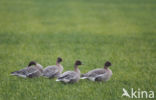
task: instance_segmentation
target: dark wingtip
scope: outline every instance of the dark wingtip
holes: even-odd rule
[[[36,65],[36,62],[34,61],[30,61],[28,65],[29,66]]]
[[[82,74],[81,73],[81,77],[84,77],[86,75]]]
[[[14,72],[11,72],[12,75]]]
[[[15,71],[13,72],[10,73],[13,74],[20,72],[18,71]]]
[[[63,61],[61,57],[58,57],[57,59],[57,63],[58,61],[59,63]]]
[[[112,65],[111,62],[107,61],[105,64],[105,66],[109,67],[110,66]]]
[[[33,78],[33,75],[29,75],[26,77],[30,78]]]
[[[101,78],[98,77],[94,80],[98,82],[102,81]]]

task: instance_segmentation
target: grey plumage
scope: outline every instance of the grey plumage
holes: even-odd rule
[[[25,68],[18,71],[15,71],[10,74],[16,76],[21,77],[25,77],[23,78],[29,77],[30,78],[37,77],[41,76],[43,71],[42,70],[43,67],[39,64],[35,63],[31,61],[28,66],[28,67]],[[33,65],[33,66],[32,67],[32,65]]]
[[[58,77],[62,72],[63,71],[63,67],[61,65],[60,67],[62,68],[59,68],[59,67],[55,65],[56,66],[50,66],[46,67],[43,71],[43,76],[50,78]]]
[[[100,68],[96,69],[90,71],[85,74],[83,74],[81,75],[81,79],[88,79],[92,81],[108,81],[112,75],[112,71],[107,67],[111,66],[111,63],[110,62],[106,62],[105,65],[105,67],[104,68]]]
[[[27,68],[22,69],[18,71],[11,72],[11,75],[22,77],[26,78],[27,70],[28,66]]]
[[[75,67],[74,71],[67,71],[60,75],[60,77],[57,77],[59,78],[55,81],[60,81],[64,83],[74,83],[79,81],[80,79],[80,70],[78,69],[78,65],[81,65],[81,62],[80,61],[76,61],[75,64],[74,69]]]
[[[78,82],[80,78],[80,74],[74,71],[66,71],[68,72],[64,72],[57,80],[57,81],[61,81],[65,83],[73,83]]]
[[[107,71],[102,68],[97,68],[99,69],[95,69],[90,71],[85,74],[82,74],[82,77],[94,77],[100,74],[103,74]]]
[[[56,65],[49,66],[44,69],[43,72],[43,76],[47,77],[48,78],[52,78],[57,77],[62,73],[63,69],[63,66],[59,63],[62,62],[62,58],[58,57],[56,63]]]
[[[42,71],[41,67],[38,66],[42,66],[38,64],[35,66],[29,67],[27,70],[28,74],[27,72],[26,77],[33,78],[34,77],[38,77],[42,76],[43,72],[43,69]]]

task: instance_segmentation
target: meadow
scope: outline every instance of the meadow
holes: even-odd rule
[[[0,100],[133,100],[127,97],[121,97],[123,88],[127,89],[130,93],[131,88],[149,91],[156,91],[156,12],[156,0],[0,0]],[[49,65],[55,65],[57,57],[62,57],[63,59],[62,65],[64,66],[64,71],[73,70],[74,61],[80,59],[84,65],[79,67],[82,74],[94,68],[100,68],[104,66],[105,61],[110,61],[112,64],[111,68],[113,73],[112,77],[107,83],[99,82],[93,82],[86,80],[81,80],[75,84],[64,84],[57,82],[53,79],[49,80],[42,77],[31,79],[25,79],[13,76],[10,76],[10,72],[26,67],[30,60],[34,60],[36,61],[45,67]],[[146,97],[140,100],[147,100]]]

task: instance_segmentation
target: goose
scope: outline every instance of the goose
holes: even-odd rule
[[[83,74],[81,75],[81,79],[88,79],[92,81],[107,81],[111,78],[112,74],[112,72],[109,68],[110,65],[111,67],[111,63],[108,61],[104,64],[104,68],[98,68],[90,71],[85,74]]]
[[[54,65],[46,67],[43,71],[43,76],[47,77],[48,78],[52,78],[57,77],[62,73],[63,69],[63,67],[60,63],[62,62],[62,58],[58,57],[56,63],[56,65]]]
[[[42,65],[39,64],[34,61],[30,61],[27,67],[18,71],[11,72],[11,76],[12,75],[20,77],[27,78],[28,77],[29,78],[38,77],[42,75],[43,70],[41,69],[43,69]]]
[[[80,71],[78,67],[80,65],[82,65],[81,61],[77,60],[75,63],[74,67],[74,71],[67,71],[60,75],[60,77],[57,77],[59,78],[55,81],[60,81],[64,83],[74,83],[79,81],[80,79]]]

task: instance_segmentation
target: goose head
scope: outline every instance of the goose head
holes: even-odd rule
[[[59,64],[63,61],[62,58],[58,57],[56,63],[57,64]]]
[[[82,62],[78,60],[75,62],[76,67],[77,66],[82,65]]]
[[[111,66],[111,62],[107,61],[104,65],[105,70],[106,69]]]
[[[31,65],[35,65],[38,64],[34,61],[30,61],[28,65],[28,67],[33,66]]]
[[[74,71],[80,74],[80,71],[78,67],[80,65],[82,65],[82,62],[78,60],[75,62]]]

